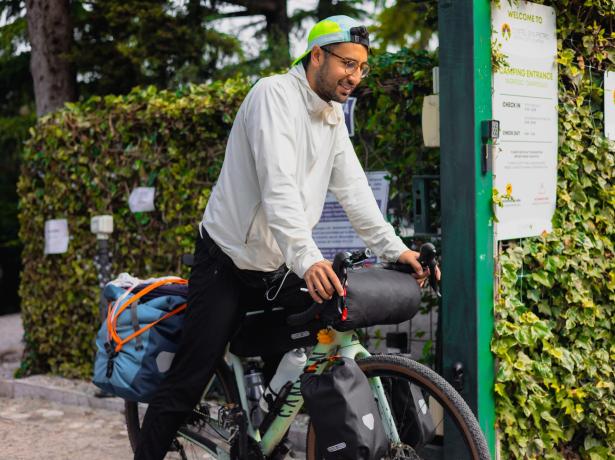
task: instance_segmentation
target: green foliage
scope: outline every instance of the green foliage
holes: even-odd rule
[[[135,86],[155,85],[159,88],[175,87],[182,84],[203,82],[215,77],[217,70],[225,60],[241,56],[240,44],[237,38],[217,31],[208,22],[208,18],[217,9],[203,6],[198,2],[191,1],[182,5],[164,0],[142,0],[104,1],[72,2],[72,16],[76,31],[74,48],[70,57],[81,77],[80,90],[84,95],[120,94],[127,93]]]
[[[383,7],[376,17],[376,24],[372,28],[374,42],[384,50],[390,45],[397,47],[411,47],[415,49],[425,49],[433,36],[437,31],[438,24],[437,13],[438,5],[436,0],[426,0],[418,2],[403,0],[388,2],[381,0],[376,0],[375,5]]]
[[[558,173],[557,205],[553,233],[511,244],[501,256],[500,300],[496,306],[495,336],[491,347],[497,359],[496,408],[504,458],[543,459],[615,459],[615,337],[613,323],[615,304],[614,244],[615,238],[615,145],[603,137],[603,73],[608,67],[615,71],[615,35],[612,28],[615,11],[611,0],[585,1],[565,0],[551,3],[557,10],[559,74],[559,123],[560,141]]]
[[[420,50],[403,49],[398,52],[378,54],[370,58],[371,71],[369,76],[357,91],[358,95],[356,114],[356,122],[355,149],[365,169],[374,170],[388,170],[391,175],[391,183],[390,208],[395,209],[396,219],[410,217],[412,207],[411,190],[411,176],[419,174],[439,174],[439,149],[425,148],[423,144],[421,126],[421,116],[423,97],[432,93],[431,69],[437,65],[435,54]]]
[[[16,187],[18,177],[22,145],[28,136],[28,129],[35,124],[35,117],[31,115],[0,118],[0,150],[1,154],[0,159],[0,246],[18,246],[18,232],[17,211],[18,205]]]
[[[98,288],[93,258],[96,251],[96,240],[89,230],[90,216],[109,213],[114,215],[115,230],[111,241],[114,272],[126,271],[142,276],[174,273],[188,275],[180,265],[180,255],[192,252],[196,227],[222,162],[226,139],[236,111],[249,86],[243,78],[203,86],[192,86],[182,92],[158,91],[152,87],[122,96],[94,97],[81,104],[68,104],[66,108],[40,120],[27,146],[18,189],[21,201],[20,238],[24,242],[22,279],[20,290],[27,351],[23,372],[51,372],[69,376],[89,377],[92,367],[94,334],[98,327]],[[44,256],[44,221],[52,218],[67,218],[71,239],[67,254]],[[127,205],[128,196],[135,186],[156,185],[156,212],[132,214]]]

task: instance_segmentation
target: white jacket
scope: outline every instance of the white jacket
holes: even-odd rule
[[[284,263],[300,277],[315,263],[324,259],[312,238],[312,229],[320,219],[327,191],[331,191],[343,207],[355,231],[375,253],[386,260],[395,261],[407,248],[383,218],[351,143],[343,119],[343,112],[340,103],[323,101],[309,86],[301,63],[285,74],[264,78],[257,82],[241,105],[232,127],[221,172],[207,205],[202,224],[212,238],[240,269],[273,271]]]

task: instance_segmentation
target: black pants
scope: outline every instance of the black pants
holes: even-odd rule
[[[280,283],[284,274],[284,269],[273,272],[259,272],[237,269],[232,262],[215,244],[203,229],[203,238],[197,237],[194,262],[189,282],[188,306],[181,341],[171,368],[150,403],[143,422],[140,439],[135,458],[139,460],[158,460],[163,459],[179,427],[197,404],[221,357],[229,340],[237,329],[246,310],[266,304],[264,294],[267,289]],[[304,281],[290,273],[279,296],[289,306],[307,306],[312,303],[310,297],[298,289]],[[271,376],[281,356],[274,356],[266,360],[264,374]]]

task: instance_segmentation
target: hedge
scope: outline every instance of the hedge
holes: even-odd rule
[[[81,104],[68,104],[65,109],[41,120],[33,132],[25,153],[21,179],[18,187],[21,200],[20,237],[24,244],[22,281],[20,288],[27,355],[22,364],[22,372],[51,372],[70,377],[88,377],[92,372],[93,340],[97,328],[99,291],[93,259],[96,251],[96,239],[90,232],[90,217],[100,214],[113,213],[115,228],[111,241],[114,273],[125,271],[144,277],[173,273],[188,275],[180,265],[181,254],[192,251],[196,227],[222,162],[226,136],[236,111],[248,89],[248,83],[241,78],[207,86],[193,86],[184,92],[157,91],[152,87],[122,96],[95,97]],[[53,218],[68,218],[70,242],[67,254],[44,256],[44,221]],[[156,185],[156,212],[131,214],[126,202],[134,186]]]
[[[492,349],[498,362],[495,388],[497,421],[504,458],[535,459],[615,459],[615,336],[613,329],[615,306],[614,244],[615,238],[615,144],[604,139],[603,97],[603,78],[605,69],[615,70],[615,35],[613,29],[615,10],[612,0],[564,0],[556,2],[539,2],[555,7],[557,14],[559,79],[559,137],[557,203],[553,231],[540,237],[511,242],[500,256],[501,278]]]
[[[70,104],[38,122],[27,145],[19,188],[21,202],[20,237],[24,244],[22,281],[20,287],[26,346],[20,374],[49,372],[70,377],[89,377],[92,371],[93,341],[98,325],[98,287],[93,259],[96,251],[96,240],[89,230],[90,216],[110,213],[114,215],[115,230],[111,239],[112,272],[126,271],[144,277],[169,274],[188,275],[186,269],[180,265],[181,254],[192,252],[197,226],[222,163],[226,141],[234,116],[250,85],[249,80],[239,77],[223,82],[189,87],[180,91],[158,91],[154,88],[138,89],[125,96],[95,97],[82,103]],[[403,178],[420,171],[421,159],[433,154],[420,146],[420,110],[423,95],[431,90],[430,71],[436,60],[429,53],[403,50],[393,55],[380,55],[373,58],[373,74],[362,88],[357,105],[357,150],[363,159],[365,152],[375,152],[373,166],[390,170],[395,176],[393,188],[404,188]],[[70,236],[68,253],[44,256],[44,221],[57,218],[67,218]],[[156,185],[156,212],[131,214],[126,201],[133,187]],[[382,128],[381,121],[387,112],[396,113],[396,122]],[[401,137],[396,134],[403,126],[410,126]]]

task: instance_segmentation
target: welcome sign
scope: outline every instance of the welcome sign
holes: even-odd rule
[[[551,221],[556,204],[557,159],[558,139],[557,110],[558,100],[556,18],[554,8],[527,2],[513,2],[501,1],[499,6],[492,4],[492,38],[500,44],[508,65],[499,69],[493,76],[492,117],[500,122],[500,136],[494,154],[493,177],[494,187],[503,195],[508,193],[512,199],[505,200],[502,208],[496,208],[497,222],[495,226],[495,233],[498,240],[535,236],[552,230]]]

